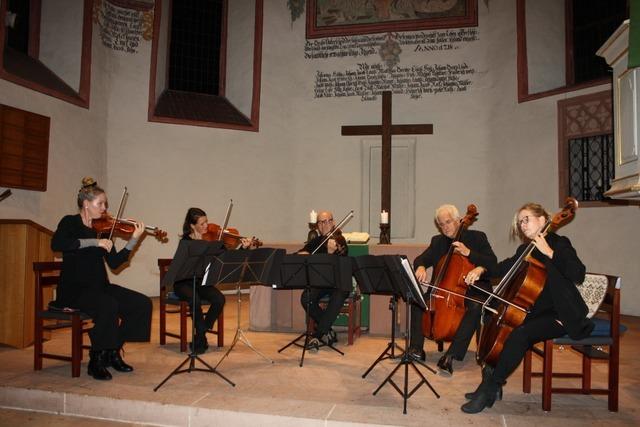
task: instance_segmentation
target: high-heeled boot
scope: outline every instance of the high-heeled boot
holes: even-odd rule
[[[485,381],[485,379],[493,374],[493,369],[490,365],[486,365],[482,370],[482,381]],[[464,395],[467,400],[471,400],[475,398],[479,392],[481,383],[474,392],[469,392]],[[496,400],[502,400],[503,392],[502,385],[499,385],[496,396]]]
[[[108,355],[106,350],[90,350],[90,360],[88,366],[88,375],[92,376],[94,379],[101,380],[111,380],[112,376],[106,367],[108,363]]]
[[[122,347],[119,349],[115,349],[107,350],[108,354],[108,358],[109,366],[113,367],[116,371],[121,372],[130,372],[134,370],[133,367],[124,362],[121,356]]]
[[[487,407],[491,408],[495,402],[499,387],[500,387],[499,383],[495,382],[490,375],[487,379],[482,382],[477,393],[473,399],[461,406],[461,410],[466,413],[471,414],[479,413]]]

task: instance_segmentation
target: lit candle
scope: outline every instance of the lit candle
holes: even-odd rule
[[[380,215],[380,223],[383,224],[388,224],[389,222],[389,213],[384,210],[383,210]]]
[[[312,210],[309,215],[309,223],[313,223],[313,224],[317,223],[317,213],[314,211],[316,210]]]

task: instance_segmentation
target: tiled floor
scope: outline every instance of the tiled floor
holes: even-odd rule
[[[293,338],[293,334],[246,332],[247,337],[255,347],[276,362],[271,365],[240,342],[220,366],[219,371],[236,384],[234,388],[217,376],[204,372],[193,372],[174,376],[156,392],[152,390],[186,357],[179,350],[177,341],[162,347],[158,343],[157,315],[155,311],[152,343],[127,344],[125,359],[137,369],[129,374],[115,373],[112,381],[100,382],[86,376],[86,359],[80,378],[70,378],[70,364],[45,360],[44,370],[37,372],[32,371],[33,348],[19,350],[0,346],[0,407],[9,408],[0,410],[0,425],[75,425],[110,426],[119,421],[131,424],[202,426],[260,425],[277,426],[418,425],[441,426],[477,425],[531,426],[640,425],[640,332],[640,318],[625,317],[624,322],[629,328],[622,340],[620,406],[619,413],[609,413],[605,396],[584,396],[554,395],[552,411],[545,414],[540,408],[540,382],[535,380],[533,394],[522,394],[521,370],[516,371],[505,388],[504,399],[480,414],[469,416],[459,410],[465,392],[473,390],[479,381],[480,373],[471,351],[464,362],[457,363],[452,378],[421,369],[442,398],[438,398],[424,385],[409,399],[407,414],[402,414],[402,397],[388,384],[374,396],[373,392],[397,364],[391,360],[382,361],[364,380],[361,376],[387,345],[387,338],[362,336],[353,346],[346,346],[346,336],[341,333],[338,347],[345,352],[344,356],[325,348],[316,353],[307,354],[303,368],[299,366],[301,351],[292,347],[279,354],[277,350]],[[230,345],[236,325],[235,301],[228,298],[228,307],[225,311],[226,345]],[[579,359],[565,348],[556,358],[561,367],[579,367]],[[226,348],[209,350],[201,358],[215,367]],[[68,346],[69,334],[59,331],[48,345],[63,348]],[[604,384],[607,369],[602,363],[594,366],[594,384]],[[427,363],[433,367],[439,356],[433,343],[428,343]],[[247,328],[248,304],[243,304],[243,324]],[[418,378],[410,369],[409,384],[415,384]],[[395,377],[401,386],[404,372],[402,368]]]

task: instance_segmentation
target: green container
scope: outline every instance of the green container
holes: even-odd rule
[[[368,329],[369,325],[370,301],[370,295],[361,295],[361,327]],[[369,254],[368,245],[364,244],[348,244],[349,256],[356,256],[367,255]],[[335,326],[348,326],[347,316],[344,314],[339,314],[339,315],[334,323]],[[356,287],[356,283],[355,278],[352,278],[354,290]]]

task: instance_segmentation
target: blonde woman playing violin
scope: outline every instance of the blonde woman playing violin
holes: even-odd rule
[[[110,283],[104,263],[106,262],[111,269],[116,269],[128,261],[132,250],[145,230],[144,223],[137,222],[131,238],[123,249],[116,251],[112,241],[108,239],[99,239],[96,232],[92,227],[92,221],[99,218],[106,212],[107,198],[105,191],[91,178],[84,178],[77,196],[78,214],[65,216],[59,223],[52,239],[51,246],[53,251],[62,252],[63,258],[60,282],[57,292],[57,300],[51,304],[53,307],[78,309],[92,317],[94,326],[89,332],[91,342],[90,359],[87,373],[97,380],[109,380],[113,377],[107,368],[111,367],[120,372],[129,372],[134,369],[123,361],[121,351],[124,342],[128,341],[149,342],[152,306],[151,300],[141,293]]]

